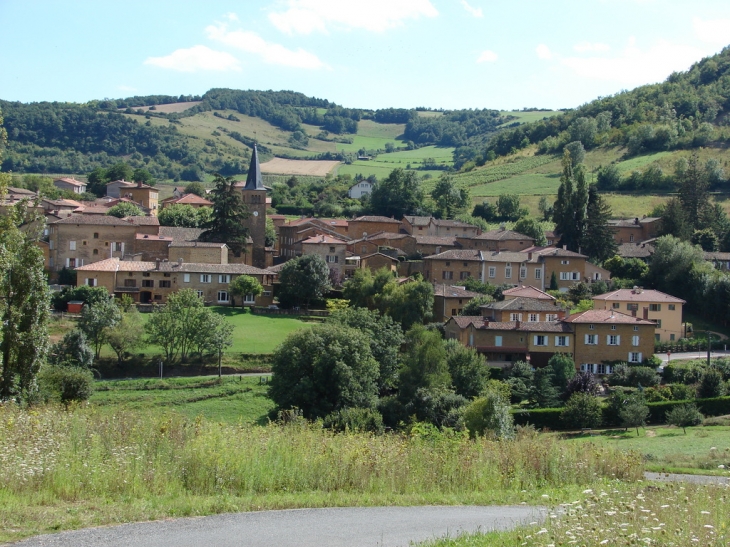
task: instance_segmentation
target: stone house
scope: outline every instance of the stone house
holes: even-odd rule
[[[400,261],[395,257],[378,252],[360,257],[359,267],[363,269],[368,269],[372,272],[375,272],[383,268],[386,268],[394,272],[397,272],[397,267]]]
[[[135,186],[124,188],[124,196],[139,204],[144,208],[150,211],[151,214],[156,216],[159,204],[159,193],[157,189],[151,186],[138,182]]]
[[[213,203],[210,201],[195,194],[184,194],[180,196],[173,196],[164,200],[160,203],[160,208],[164,208],[173,205],[189,205],[197,209],[203,207],[212,207]]]
[[[548,247],[542,248],[537,247],[528,251],[541,257],[545,266],[545,287],[549,287],[554,272],[558,288],[562,292],[566,292],[573,284],[581,282],[592,283],[597,281],[610,279],[610,272],[588,262],[588,256],[561,248]]]
[[[543,291],[532,286],[519,284],[521,285],[503,291],[502,293],[504,300],[508,300],[516,298],[526,298],[550,301],[556,301],[555,297]]]
[[[474,298],[481,296],[479,293],[467,290],[463,287],[451,285],[439,284],[434,284],[434,321],[443,322],[454,316],[458,316],[462,312],[465,305]]]
[[[501,229],[486,232],[470,237],[460,236],[456,239],[462,247],[466,249],[474,249],[488,251],[506,251],[519,252],[534,246],[535,239],[511,230]]]
[[[64,191],[68,191],[72,192],[76,194],[81,194],[86,192],[87,184],[83,182],[77,180],[73,178],[59,178],[53,180],[53,185],[57,188]]]
[[[499,322],[514,321],[537,322],[547,322],[559,320],[566,316],[566,310],[559,306],[556,300],[551,300],[521,297],[511,298],[502,301],[492,302],[481,306],[481,316],[485,319]]]
[[[415,241],[415,250],[425,257],[441,253],[448,250],[461,249],[461,245],[458,243],[456,238],[452,236],[442,236],[417,235],[412,236]]]
[[[361,216],[348,222],[348,236],[352,239],[358,239],[370,234],[374,234],[380,232],[400,232],[401,222],[392,218],[381,216]]]
[[[186,263],[229,264],[229,247],[224,243],[205,242],[193,241],[179,241],[177,242],[171,242],[168,246],[168,260],[171,262],[177,262],[181,260]]]
[[[135,186],[135,182],[127,181],[123,180],[112,181],[106,184],[106,193],[107,197],[118,198],[123,197],[126,192],[126,190]]]
[[[315,235],[300,242],[301,250],[299,255],[318,255],[326,262],[332,274],[333,278],[341,282],[345,275],[345,270],[347,251],[346,252],[347,244],[345,241],[326,235]]]
[[[481,232],[479,228],[461,221],[456,220],[438,219],[431,217],[423,217],[408,215],[403,217],[402,222],[402,226],[403,230],[412,235],[434,236],[441,237],[460,237],[469,238],[477,236]]]
[[[366,236],[362,238],[348,241],[348,251],[356,255],[365,255],[377,252],[384,247],[397,249],[403,252],[405,256],[414,254],[416,251],[416,239],[412,236],[408,234],[389,232],[378,232],[378,233]]]
[[[96,263],[77,267],[77,285],[101,286],[106,288],[110,294],[119,297],[124,294],[131,296],[136,303],[165,303],[169,295],[183,288],[193,289],[209,304],[228,305],[233,303],[229,288],[232,281],[240,275],[248,275],[256,278],[264,287],[264,293],[258,297],[246,297],[243,302],[247,305],[267,306],[273,302],[271,285],[275,276],[271,272],[242,264],[203,264],[162,261],[149,262],[137,261],[123,261],[116,257]]]
[[[594,309],[619,311],[626,314],[655,322],[656,326],[655,333],[655,340],[664,342],[674,341],[684,336],[682,318],[683,305],[687,302],[681,299],[656,290],[646,290],[639,287],[631,289],[621,289],[593,297]]]
[[[614,240],[617,244],[630,243],[636,243],[655,238],[659,235],[659,230],[661,223],[661,218],[655,217],[646,217],[642,218],[609,220],[608,225],[613,233]]]

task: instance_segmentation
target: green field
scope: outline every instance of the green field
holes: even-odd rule
[[[108,380],[95,382],[95,392],[90,399],[90,403],[112,411],[131,410],[153,410],[161,412],[173,410],[193,419],[200,415],[212,421],[231,423],[255,423],[262,425],[268,422],[268,413],[273,407],[273,403],[266,395],[267,386],[257,377],[226,376],[221,379],[207,376],[203,377],[126,380]]]
[[[353,176],[360,173],[364,176],[374,175],[380,179],[387,177],[395,168],[407,169],[409,164],[414,170],[421,166],[426,158],[433,158],[436,163],[442,165],[451,165],[453,161],[453,148],[428,146],[413,150],[402,150],[388,154],[382,153],[373,159],[356,161],[349,165],[341,165],[338,169],[338,174],[348,174]],[[439,170],[419,170],[418,174],[422,176],[428,174],[434,179],[439,177],[444,172]]]
[[[558,115],[563,112],[557,111],[502,111],[499,113],[503,116],[513,116],[517,118],[503,124],[500,127],[512,124],[516,122],[525,123],[529,123]]]

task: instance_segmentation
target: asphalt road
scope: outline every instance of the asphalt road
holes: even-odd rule
[[[526,506],[426,506],[422,507],[378,507],[310,509],[270,511],[216,515],[206,517],[177,519],[80,530],[36,537],[13,544],[17,547],[262,547],[406,547],[411,543],[448,536],[453,537],[465,532],[512,529],[519,524],[543,521],[547,509]]]
[[[654,473],[650,472],[645,472],[644,475],[647,480],[663,482],[682,482],[698,484],[709,484],[730,485],[730,477],[703,475],[681,474]]]

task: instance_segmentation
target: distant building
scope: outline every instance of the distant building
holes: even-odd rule
[[[73,178],[61,178],[53,180],[53,185],[58,189],[66,191],[70,191],[76,194],[81,194],[86,192],[87,184],[83,182],[77,180]]]
[[[353,185],[349,188],[348,193],[349,198],[354,199],[359,199],[366,195],[369,195],[372,191],[374,184],[369,181],[365,180],[361,180]]]

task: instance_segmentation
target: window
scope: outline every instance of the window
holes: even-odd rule
[[[467,262],[463,262],[463,267],[467,267],[468,265],[468,263]]]
[[[53,250],[54,248],[54,243],[52,239],[50,240],[49,241],[49,250]]]
[[[539,314],[537,314],[531,313],[530,315],[529,313],[529,317],[528,321],[531,322],[538,322],[539,320]]]
[[[155,295],[154,296],[154,300],[157,301],[161,301],[162,299],[162,295],[157,294]]]
[[[153,288],[154,286],[154,280],[149,279],[146,279],[142,280],[142,287],[147,288]]]
[[[580,280],[580,274],[577,272],[560,272],[560,280]]]
[[[522,320],[522,314],[518,313],[511,313],[510,317],[510,321],[518,321]]]
[[[601,364],[597,364],[596,367],[596,373],[599,374],[608,374],[612,371],[610,365]]]
[[[457,308],[456,310],[455,308],[451,310],[451,314],[452,316],[456,316],[457,314]]]
[[[675,341],[675,334],[670,334],[670,341]]]
[[[657,319],[656,322],[656,328],[662,329],[662,321],[661,319]]]
[[[537,268],[536,267],[534,277],[535,275],[535,279],[541,279],[542,277],[542,270],[539,268]]]
[[[361,245],[361,253],[366,253],[367,251],[367,246],[363,245],[362,247]]]
[[[547,346],[547,337],[543,335],[535,335],[534,338],[534,345],[537,346]]]
[[[94,239],[98,239],[99,238],[99,234],[95,232],[94,234],[93,232],[93,237]]]
[[[585,345],[598,345],[598,336],[594,334],[586,334],[585,337]]]
[[[86,246],[87,245],[87,241],[85,240],[82,241],[82,246]]]
[[[636,335],[632,336],[632,345],[635,346],[639,346],[640,344],[640,337]]]
[[[495,346],[497,347],[501,347],[502,345],[502,336],[495,336]]]
[[[203,283],[211,283],[212,281],[212,276],[209,274],[200,274],[200,282]]]
[[[505,268],[505,277],[506,279],[510,279],[512,274],[512,269],[510,265],[507,265]]]
[[[93,255],[98,255],[99,252],[98,249],[93,249],[92,254]]]
[[[69,241],[69,250],[73,250],[72,251],[76,250],[76,241]]]
[[[443,271],[442,274],[442,279],[446,280],[450,280],[453,279],[453,272],[451,271]]]
[[[660,342],[660,334],[656,333],[655,334],[655,340],[656,342]]]
[[[615,309],[619,309],[620,307],[620,303],[616,302],[615,301],[612,305],[612,308]]]
[[[222,274],[218,276],[218,282],[221,284],[229,284],[231,280],[231,276],[228,274]]]
[[[630,234],[630,239],[629,237],[630,242],[634,242],[634,235],[632,234]]]
[[[675,311],[676,309],[676,305],[674,304],[668,304],[668,310],[671,311]]]
[[[450,266],[450,261],[446,261],[445,264],[445,266],[448,266],[446,267]]]
[[[460,279],[463,280],[470,278],[470,272],[466,271],[462,271],[460,274]]]
[[[611,330],[616,330],[616,325],[611,325]]]
[[[197,290],[199,291],[196,291],[197,295],[199,298],[203,298],[204,294],[205,293],[201,290]]]
[[[148,272],[143,272],[143,277],[150,277],[150,273]]]
[[[185,283],[189,283],[190,281],[190,274],[187,273],[183,275],[183,280]]]
[[[568,336],[556,336],[555,339],[555,345],[560,347],[564,347],[568,346]]]
[[[569,260],[561,260],[561,265],[569,265]]]
[[[121,242],[112,242],[112,251],[115,252],[122,252],[123,250],[123,243]]]
[[[557,314],[546,314],[546,321],[553,321],[557,320],[558,317]]]
[[[489,272],[488,274],[490,278],[495,278],[496,276],[496,267],[489,267]]]
[[[638,326],[634,326],[633,329],[636,332],[638,332],[639,328]]]
[[[96,287],[97,285],[97,279],[95,278],[86,278],[85,281],[85,285],[92,287]]]
[[[254,304],[255,302],[255,296],[252,294],[246,294],[244,298],[244,303],[249,304]]]
[[[219,303],[226,302],[230,301],[229,300],[229,296],[227,291],[218,291],[217,294],[217,298]]]
[[[160,280],[159,283],[159,288],[171,288],[171,281],[169,280]]]
[[[594,325],[590,324],[592,325],[589,325],[589,330],[594,330],[595,326],[594,328]]]
[[[638,363],[642,362],[642,353],[638,352],[630,352],[628,355],[628,361],[631,363]]]
[[[334,246],[330,246],[329,248],[329,252],[331,253],[335,253],[336,251],[335,252],[335,248]]]
[[[163,273],[163,277],[171,277],[171,274],[169,273]]]
[[[338,263],[339,261],[339,257],[336,255],[326,255],[326,262],[329,263]]]
[[[526,267],[521,267],[520,270],[520,274],[519,274],[521,279],[525,279],[527,276],[527,271]]]
[[[607,335],[607,344],[609,345],[613,345],[615,346],[620,345],[620,336],[616,335]]]
[[[650,304],[649,306],[649,310],[654,312],[661,311],[661,304]]]
[[[136,280],[127,278],[128,279],[124,279],[124,287],[126,287],[133,288],[137,286]]]

